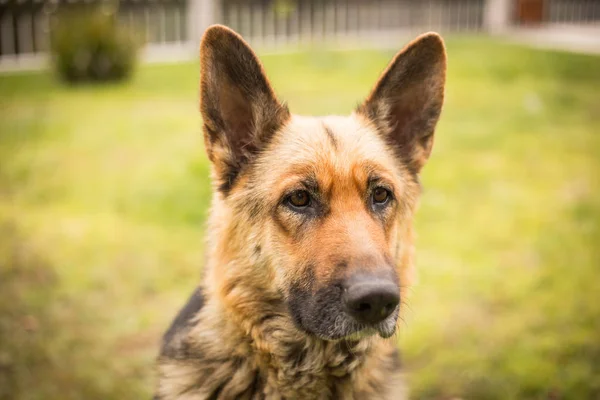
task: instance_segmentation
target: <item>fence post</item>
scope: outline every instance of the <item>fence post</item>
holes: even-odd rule
[[[220,6],[220,0],[188,0],[189,4],[188,15],[188,42],[197,50],[201,36],[208,26],[217,22],[219,6]]]
[[[511,13],[513,10],[511,3],[515,0],[485,0],[484,21],[484,26],[486,30],[492,34],[502,33],[510,27],[511,19]]]

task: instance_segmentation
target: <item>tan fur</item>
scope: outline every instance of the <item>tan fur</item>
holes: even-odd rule
[[[207,149],[213,165],[214,193],[208,231],[207,262],[203,284],[205,304],[195,316],[191,327],[174,336],[159,359],[159,382],[157,393],[158,399],[401,399],[405,393],[398,364],[395,342],[365,333],[339,340],[326,340],[299,330],[291,318],[286,303],[291,285],[324,287],[358,269],[370,270],[391,260],[395,266],[401,288],[409,285],[413,266],[413,242],[412,221],[420,191],[416,175],[430,154],[433,131],[414,137],[413,133],[398,130],[398,121],[412,121],[423,126],[410,126],[410,130],[433,129],[440,110],[427,111],[427,107],[440,107],[445,69],[445,56],[440,37],[429,34],[414,42],[394,59],[363,106],[350,116],[314,118],[290,115],[276,98],[266,79],[252,77],[241,90],[235,86],[236,76],[215,77],[230,64],[240,62],[221,47],[224,43],[240,50],[257,75],[264,75],[262,67],[236,34],[224,27],[213,27],[204,36],[201,55],[202,66],[212,71],[202,75],[202,103]],[[281,200],[291,189],[300,188],[307,176],[315,180],[327,209],[319,219],[310,223],[281,206]],[[392,189],[396,200],[376,218],[363,206],[369,177],[375,175]],[[406,62],[431,69],[431,76],[398,74],[395,65]],[[408,94],[396,95],[398,85],[407,85]],[[234,147],[233,141],[249,145],[243,152]],[[423,120],[427,117],[411,113],[430,112],[435,121]],[[431,98],[423,98],[414,88],[426,91]],[[249,136],[240,136],[239,129],[248,129]],[[222,115],[233,121],[220,121]],[[409,53],[410,61],[401,57]]]

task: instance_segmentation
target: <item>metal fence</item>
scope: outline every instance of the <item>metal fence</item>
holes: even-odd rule
[[[371,38],[371,43],[377,43],[371,36],[392,37],[398,33],[412,34],[429,30],[444,32],[496,32],[497,23],[518,25],[523,23],[522,15],[539,23],[575,23],[600,22],[600,0],[121,0],[117,3],[119,20],[139,31],[146,40],[147,48],[186,49],[195,48],[202,31],[208,24],[219,22],[232,27],[253,43],[260,42],[270,44],[327,40],[345,37],[364,39]],[[9,60],[26,60],[32,57],[45,58],[49,47],[49,29],[51,16],[61,7],[73,7],[105,0],[0,0],[0,67]],[[507,17],[497,18],[498,10],[506,10]]]
[[[459,32],[466,31],[479,31],[483,29],[483,15],[485,0],[424,0],[420,1],[400,0],[298,0],[272,3],[262,0],[241,1],[237,0],[223,0],[222,5],[222,19],[225,24],[235,29],[252,42],[311,41],[326,38],[350,36],[363,36],[371,34],[383,34],[390,31],[401,32],[423,31],[430,30]]]
[[[49,39],[50,21],[59,9],[70,8],[85,4],[93,4],[95,0],[62,0],[58,1],[36,0],[0,0],[0,62],[5,58],[11,56],[25,56],[47,52],[49,48]],[[121,0],[118,4],[118,15],[121,22],[139,32],[146,43],[165,45],[187,43],[190,39],[187,28],[188,4],[187,0]]]
[[[546,22],[557,23],[581,23],[600,22],[600,0],[547,0],[547,4],[544,11],[544,19]]]
[[[37,1],[25,2],[0,0],[0,56],[15,54],[45,52],[48,48],[48,29],[49,23],[48,12],[49,8],[47,3]]]
[[[176,44],[185,43],[190,39],[188,36],[187,21],[188,4],[186,0],[121,0],[119,4],[119,16],[122,23],[140,32],[143,38],[147,43],[156,44]]]

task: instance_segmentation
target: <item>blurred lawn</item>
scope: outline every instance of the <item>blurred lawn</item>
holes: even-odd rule
[[[531,50],[482,39],[450,39],[447,99],[432,159],[423,172],[424,193],[417,221],[419,282],[412,290],[400,340],[414,398],[519,399],[600,399],[600,195],[600,58]],[[208,165],[203,151],[197,103],[198,65],[143,66],[133,81],[125,85],[62,87],[45,73],[0,76],[0,399],[148,399],[153,385],[153,364],[159,337],[198,280],[203,261],[203,225],[209,201]],[[275,88],[297,114],[348,113],[367,92],[393,53],[378,51],[318,52],[262,57]]]

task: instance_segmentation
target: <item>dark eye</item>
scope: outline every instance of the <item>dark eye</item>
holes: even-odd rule
[[[307,207],[310,203],[310,196],[308,192],[304,190],[298,190],[290,195],[288,198],[288,203],[297,208],[302,208]]]
[[[374,204],[385,204],[388,200],[390,196],[390,192],[386,189],[382,187],[376,187],[373,192],[372,196]]]

